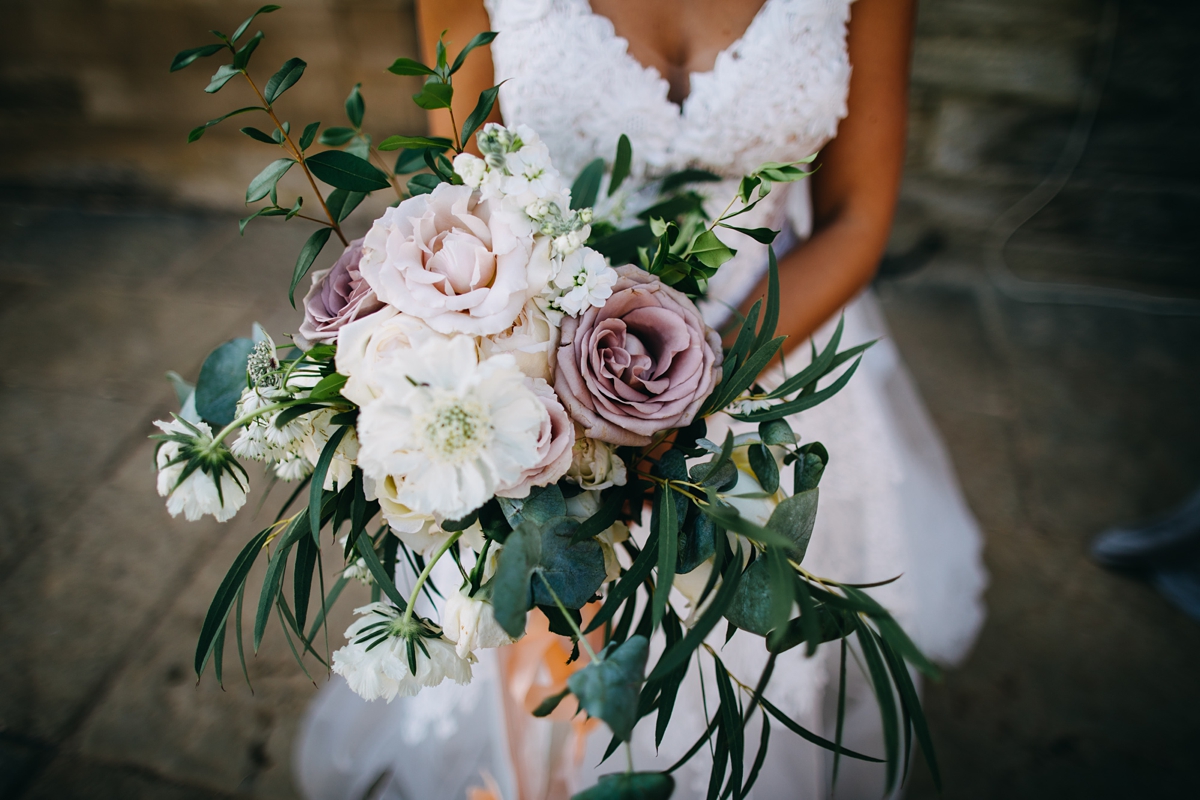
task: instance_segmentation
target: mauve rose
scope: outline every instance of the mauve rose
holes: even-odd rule
[[[549,413],[547,420],[543,423],[538,439],[538,451],[541,457],[537,464],[524,472],[519,481],[513,486],[497,491],[498,496],[517,499],[526,497],[534,486],[546,486],[559,480],[572,466],[575,438],[575,427],[551,386],[540,378],[528,378],[527,383]]]
[[[640,268],[628,265],[617,268],[618,278],[611,295],[602,308],[589,308],[577,318],[566,317],[562,322],[555,388],[571,416],[584,427],[586,436],[619,445],[647,446],[657,432],[690,424],[698,410],[720,378],[722,351],[719,335],[707,327],[693,301]]]
[[[363,238],[351,242],[331,268],[313,273],[311,287],[303,300],[304,318],[295,341],[305,351],[316,343],[333,343],[343,325],[370,314],[384,307],[371,288],[362,277],[359,271]]]

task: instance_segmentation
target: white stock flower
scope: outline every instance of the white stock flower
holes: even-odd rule
[[[543,308],[535,301],[529,301],[522,309],[512,327],[496,335],[479,338],[480,357],[486,358],[502,353],[509,353],[515,358],[518,368],[526,375],[532,378],[541,378],[549,383],[553,382],[555,356],[559,342],[558,320],[562,317],[558,312]]]
[[[416,671],[410,670],[407,652],[408,642],[399,612],[385,603],[373,603],[355,610],[361,617],[348,628],[345,634],[350,643],[333,653],[332,670],[343,677],[354,692],[367,700],[382,698],[390,702],[398,696],[414,696],[421,688],[436,686],[448,678],[461,685],[471,682],[473,657],[463,658],[456,653],[454,644],[443,638],[421,637],[419,642],[414,641]],[[411,636],[420,636],[414,632],[406,632]]]
[[[474,336],[496,334],[510,327],[525,302],[543,289],[553,268],[548,258],[535,253],[532,232],[514,228],[513,221],[520,213],[503,213],[494,203],[481,199],[470,187],[441,183],[430,193],[408,198],[378,218],[364,239],[360,272],[380,300],[403,312],[422,319],[440,333],[462,333]]]
[[[212,442],[212,429],[204,422],[194,423],[194,428],[179,420],[154,422],[167,436],[186,437],[192,440],[186,444],[172,440],[160,441],[155,454],[157,470],[157,490],[160,496],[167,497],[167,509],[173,518],[182,512],[188,521],[195,521],[206,515],[212,515],[219,522],[224,522],[233,517],[246,501],[245,473],[223,447],[209,456],[204,452]],[[184,477],[192,458],[199,458],[202,462]],[[235,470],[241,474],[240,480]]]
[[[612,288],[619,276],[601,254],[594,250],[584,247],[563,258],[561,265],[546,291],[553,298],[550,302],[551,307],[571,316],[575,316],[590,307],[601,307],[612,294]]]
[[[491,604],[479,599],[468,596],[462,588],[448,597],[442,617],[442,625],[445,637],[456,644],[456,653],[461,658],[467,658],[470,653],[480,649],[500,647],[516,641],[496,622]]]
[[[386,360],[398,351],[410,349],[421,341],[440,336],[421,320],[415,317],[397,312],[394,308],[386,307],[372,315],[345,325],[338,334],[335,362],[338,372],[347,376],[347,381],[340,391],[342,395],[361,407],[379,395],[379,389],[373,377],[379,363]]]
[[[431,339],[380,364],[377,374],[381,395],[361,408],[359,419],[359,465],[367,476],[378,482],[391,476],[395,501],[413,512],[459,520],[494,496],[497,490],[516,484],[525,472],[539,463],[539,436],[548,413],[509,354],[501,354],[480,362],[474,341],[466,337]]]
[[[600,490],[614,485],[618,486],[625,485],[627,478],[626,465],[617,454],[613,446],[599,440],[583,436],[582,429],[577,426],[575,443],[573,447],[572,464],[565,477],[587,490]]]
[[[469,153],[464,152],[457,155],[453,160],[454,172],[460,176],[465,184],[473,188],[479,188],[483,181],[487,172],[487,165],[485,161]]]

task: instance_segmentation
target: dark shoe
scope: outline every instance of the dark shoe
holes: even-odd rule
[[[1135,528],[1114,528],[1101,533],[1092,542],[1091,555],[1096,562],[1106,567],[1132,569],[1151,568],[1161,565],[1169,568],[1170,563],[1200,550],[1200,491],[1197,491],[1179,508],[1167,516],[1146,526]]]
[[[1151,577],[1151,581],[1157,590],[1168,600],[1195,620],[1200,621],[1200,562],[1178,566],[1162,567],[1156,570]]]

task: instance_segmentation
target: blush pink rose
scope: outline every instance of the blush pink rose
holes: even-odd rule
[[[384,212],[365,236],[360,271],[380,300],[411,316],[419,317],[440,334],[495,335],[510,328],[527,300],[543,290],[552,270],[548,245],[535,249],[532,233],[523,233],[514,226],[517,216],[499,210],[467,186],[440,184],[430,193],[415,196]]]
[[[584,427],[588,437],[615,444],[645,446],[661,431],[688,425],[719,380],[722,352],[719,334],[707,327],[693,301],[635,265],[617,267],[618,279],[604,307],[588,309],[577,318],[566,317],[562,323],[555,388],[571,416]]]
[[[566,412],[552,387],[542,378],[529,378],[526,383],[547,409],[548,415],[539,433],[537,446],[540,458],[537,464],[524,472],[517,484],[495,492],[499,496],[517,499],[526,497],[534,486],[545,486],[556,482],[572,468],[575,439],[575,426]]]
[[[383,307],[372,289],[362,277],[359,270],[363,239],[351,241],[332,268],[315,272],[312,276],[312,284],[303,301],[304,318],[295,340],[298,346],[306,350],[316,343],[334,343],[340,329],[346,324],[375,312]]]

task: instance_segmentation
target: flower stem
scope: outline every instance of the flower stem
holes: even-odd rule
[[[462,535],[462,531],[458,531],[451,534],[449,538],[442,544],[428,561],[419,576],[409,596],[403,619],[403,626],[406,627],[410,623],[414,608],[424,583],[428,580],[433,568],[437,562]]]
[[[554,591],[546,578],[539,571],[538,575],[571,628],[577,639],[589,656],[592,661],[598,662],[603,661],[595,652],[586,639],[578,626],[570,615],[562,602]]]
[[[342,231],[338,222],[330,211],[322,194],[316,184],[315,180],[306,163],[303,153],[290,138],[290,134],[285,131],[282,124],[276,115],[271,104],[267,100],[247,72],[243,69],[242,73],[251,87],[261,100],[264,108],[284,138],[287,146],[302,168],[328,219],[330,226],[338,236],[344,246],[348,247],[349,243]]]
[[[256,418],[268,413],[292,406],[312,402],[307,398],[300,398],[295,400],[283,401],[261,407],[234,420],[223,428],[214,438],[210,446],[214,447],[220,444],[230,433]]]

